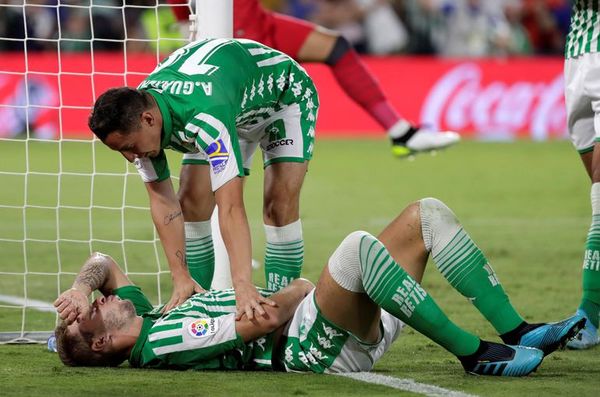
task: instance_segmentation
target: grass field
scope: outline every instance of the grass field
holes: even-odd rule
[[[562,319],[572,313],[578,304],[583,246],[590,220],[589,183],[576,153],[567,142],[465,143],[436,156],[422,155],[411,161],[392,159],[385,140],[320,140],[303,189],[301,210],[306,249],[304,276],[315,281],[329,254],[349,231],[363,229],[376,233],[409,202],[428,196],[438,197],[452,207],[476,242],[486,253],[515,306],[527,320],[536,322]],[[61,288],[67,288],[90,249],[105,251],[127,266],[133,280],[144,287],[156,304],[158,300],[157,284],[161,285],[163,302],[169,294],[169,277],[160,249],[156,255],[153,243],[138,242],[154,238],[148,213],[138,208],[148,205],[144,189],[137,175],[127,177],[127,190],[120,176],[100,175],[93,179],[75,174],[95,171],[102,174],[125,171],[119,157],[98,146],[94,152],[97,160],[93,165],[91,145],[79,143],[32,143],[29,148],[29,165],[25,160],[25,143],[0,141],[0,295],[23,295],[50,303]],[[356,395],[367,396],[403,394],[397,390],[332,376],[267,373],[180,372],[121,369],[76,369],[63,367],[56,356],[40,345],[0,345],[0,395],[101,395],[187,396],[192,394],[219,395]],[[457,359],[408,328],[376,368],[378,373],[484,396],[574,395],[595,396],[600,389],[599,348],[584,352],[560,351],[548,357],[535,375],[520,380],[465,376]],[[466,300],[450,288],[431,263],[422,284],[456,323],[488,339],[498,340],[492,328]],[[247,183],[246,201],[253,235],[254,257],[261,260],[263,253],[261,206],[262,171],[258,163]],[[0,332],[21,330],[23,311],[0,304]],[[49,330],[55,323],[55,315],[27,309],[24,328],[28,330]],[[66,171],[62,178],[34,173]],[[8,208],[25,202],[31,205],[25,211]],[[17,172],[32,171],[25,185],[25,176],[4,173]],[[262,271],[255,272],[255,282],[264,285]],[[177,175],[176,155],[171,162],[173,174]],[[50,273],[59,269],[64,273],[59,277]],[[128,207],[123,211],[114,209],[125,203]],[[92,195],[95,209],[88,209]],[[122,250],[120,240],[128,240]]]

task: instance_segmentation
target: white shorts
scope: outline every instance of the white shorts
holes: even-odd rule
[[[380,331],[380,340],[372,344],[362,342],[352,334],[332,323],[323,316],[316,304],[313,291],[305,297],[296,310],[292,319],[284,331],[285,345],[282,349],[281,361],[287,371],[296,372],[338,373],[370,371],[375,363],[380,359],[398,337],[404,325],[401,321],[385,311],[381,310]]]
[[[594,143],[600,141],[600,53],[586,53],[578,57],[565,60],[564,70],[565,84],[565,96],[568,130],[573,144],[578,152],[582,154],[593,150]]]
[[[259,144],[263,153],[263,163],[264,167],[277,162],[302,162],[309,161],[312,157],[315,133],[315,120],[308,119],[299,104],[292,104],[251,126],[246,125],[237,129],[239,148],[245,172],[248,176],[254,154]],[[184,154],[182,164],[208,164],[208,157],[204,152]]]

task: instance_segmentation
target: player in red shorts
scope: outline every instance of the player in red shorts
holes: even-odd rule
[[[317,62],[329,65],[336,79],[344,91],[379,123],[387,132],[392,144],[392,154],[402,157],[416,153],[448,147],[458,142],[460,138],[456,132],[441,132],[437,133],[425,132],[401,117],[386,97],[378,83],[349,42],[342,36],[335,32],[309,22],[267,10],[260,4],[259,0],[234,0],[234,37],[252,39],[290,55],[299,62]],[[167,0],[171,4],[180,6],[171,7],[179,21],[187,21],[190,13],[189,0]]]

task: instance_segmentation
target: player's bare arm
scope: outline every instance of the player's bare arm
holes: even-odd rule
[[[180,205],[175,193],[170,179],[157,182],[149,182],[145,184],[149,195],[152,218],[165,252],[173,281],[173,292],[171,298],[162,311],[166,312],[180,304],[195,293],[204,291],[190,276],[187,266],[185,251],[184,222]]]
[[[254,310],[258,316],[264,316],[266,312],[262,306],[263,303],[274,306],[275,302],[260,295],[252,283],[251,274],[251,240],[248,222],[243,201],[243,178],[236,177],[225,184],[214,193],[219,212],[219,224],[223,239],[230,259],[232,280],[236,295],[237,316],[238,320],[244,313],[250,321],[254,318]]]
[[[88,299],[93,291],[98,290],[105,296],[111,295],[114,289],[131,284],[130,280],[126,276],[111,257],[102,253],[94,252],[85,262],[70,289],[62,293],[56,300],[54,304],[61,319],[65,320],[69,324],[76,320],[79,321],[87,316],[90,308]]]
[[[283,326],[292,318],[297,307],[305,296],[314,288],[314,284],[305,279],[296,279],[286,287],[271,296],[272,301],[276,303],[276,306],[264,305],[265,316],[255,316],[250,320],[244,313],[240,320],[236,322],[236,331],[242,338],[246,342],[256,339],[274,331]]]

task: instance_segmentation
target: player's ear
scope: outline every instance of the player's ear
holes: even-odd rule
[[[106,334],[102,334],[100,335],[94,336],[92,339],[91,349],[96,352],[99,352],[104,350],[108,344],[110,339],[108,335]]]
[[[141,116],[141,120],[140,120],[142,124],[146,124],[150,126],[153,126],[156,122],[156,118],[155,118],[153,113],[149,110],[145,110],[147,111],[142,112]]]

